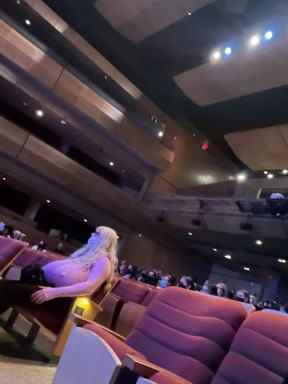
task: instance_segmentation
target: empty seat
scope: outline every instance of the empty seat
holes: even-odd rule
[[[288,378],[288,317],[276,313],[262,312],[263,311],[251,314],[241,327],[238,332],[229,351],[212,383],[213,384],[281,384]]]
[[[149,288],[147,285],[131,280],[121,278],[115,288],[113,290],[113,294],[118,296],[125,302],[129,302],[142,303],[145,297],[149,292]]]
[[[229,348],[235,334],[246,316],[246,312],[240,303],[224,299],[216,299],[212,296],[205,295],[197,292],[187,291],[180,288],[167,288],[159,293],[147,308],[145,314],[134,330],[128,337],[125,343],[113,336],[96,324],[89,324],[85,326],[105,339],[118,355],[122,358],[126,353],[145,356],[146,360],[161,367],[153,380],[160,383],[176,383],[175,374],[195,384],[206,384],[210,383]]]

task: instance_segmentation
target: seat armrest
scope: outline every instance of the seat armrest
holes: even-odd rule
[[[92,320],[87,320],[84,318],[74,313],[72,316],[73,316],[73,320],[75,324],[79,327],[82,327],[89,324],[95,324],[95,322],[91,321]],[[114,336],[121,341],[125,342],[127,340],[123,336],[105,327],[100,324],[96,323],[97,325],[97,326],[101,328],[110,334]]]
[[[145,377],[145,378],[149,378],[156,374],[157,373],[162,370],[162,368],[150,362],[134,356],[127,354],[129,355],[126,355],[123,361],[123,365],[132,371],[133,371],[139,375]]]

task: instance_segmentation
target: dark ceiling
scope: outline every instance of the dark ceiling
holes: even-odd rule
[[[178,21],[151,35],[137,43],[133,43],[118,32],[97,10],[97,0],[74,1],[66,0],[45,0],[45,2],[93,45],[164,110],[183,124],[193,127],[193,123],[224,149],[231,157],[231,153],[223,137],[226,133],[237,130],[244,130],[288,122],[288,111],[286,107],[288,100],[288,86],[282,86],[235,99],[203,107],[198,106],[189,99],[174,82],[173,76],[201,65],[208,61],[212,50],[219,44],[227,41],[233,43],[233,49],[242,43],[248,31],[261,24],[273,25],[274,31],[281,34],[281,26],[285,25],[288,9],[287,0],[216,0],[194,12],[189,16],[184,14]],[[126,9],[121,9],[124,14]]]

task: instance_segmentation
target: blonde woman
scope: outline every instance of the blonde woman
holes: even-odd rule
[[[31,284],[24,280],[17,282],[4,280],[0,281],[0,312],[2,312],[10,306],[17,304],[34,305],[49,302],[59,298],[67,298],[90,295],[92,294],[105,283],[112,280],[117,264],[117,252],[118,234],[111,228],[102,226],[97,228],[91,236],[86,244],[66,259],[49,263],[40,269],[39,281]]]

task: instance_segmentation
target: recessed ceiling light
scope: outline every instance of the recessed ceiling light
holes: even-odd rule
[[[47,199],[46,198],[46,203],[49,204],[51,203],[51,200]]]
[[[285,259],[278,259],[278,262],[284,264],[288,263],[287,262],[287,260]]]
[[[262,246],[263,245],[263,241],[261,240],[256,240],[255,243],[257,246]]]
[[[259,35],[255,35],[251,37],[249,41],[249,44],[251,47],[255,47],[259,45],[260,43],[260,37]]]
[[[68,123],[66,121],[62,119],[60,122],[62,125],[66,125]]]
[[[164,132],[162,131],[158,131],[158,134],[157,134],[159,138],[162,138],[164,136]]]
[[[282,172],[282,174],[287,175],[288,173],[288,169],[283,169]]]
[[[245,182],[247,179],[247,175],[245,173],[241,173],[237,175],[236,178],[238,182]]]
[[[249,272],[251,270],[250,267],[244,267],[243,270]]]
[[[217,61],[221,59],[221,52],[217,50],[218,51],[214,51],[212,54],[211,58],[213,61]]]
[[[273,32],[270,30],[266,32],[265,35],[265,39],[267,40],[271,40],[273,37]]]
[[[83,221],[84,223],[88,223],[88,219],[86,218],[84,218]]]
[[[232,256],[229,254],[228,254],[224,256],[225,259],[230,260],[232,259]]]
[[[27,26],[31,26],[31,22],[28,18],[27,20],[26,18],[25,23]]]
[[[2,177],[2,181],[7,181],[7,178],[6,177]]]
[[[110,161],[109,164],[110,167],[114,167],[115,163],[112,161]]]
[[[43,111],[39,109],[40,110],[36,110],[35,112],[36,116],[41,118],[42,117],[44,116],[44,112]]]
[[[269,173],[268,172],[267,179],[274,179],[275,176],[273,175],[275,174]]]
[[[230,47],[226,47],[224,51],[224,52],[226,56],[230,56],[232,53],[232,48]]]
[[[193,236],[193,233],[192,232],[188,232],[188,236]]]

